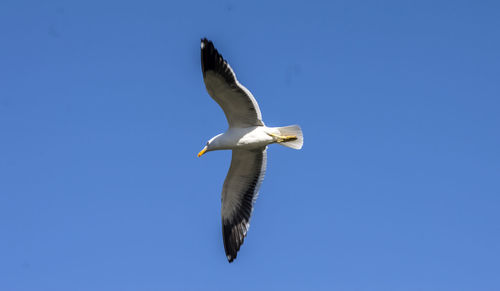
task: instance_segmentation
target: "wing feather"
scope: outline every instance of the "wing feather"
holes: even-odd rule
[[[261,112],[257,102],[249,90],[239,83],[234,72],[227,62],[218,52],[215,48],[212,42],[205,38],[201,40],[201,63],[204,80],[206,88],[209,94],[222,108],[228,121],[229,127],[246,127],[263,125]]]
[[[266,148],[255,150],[233,150],[232,156],[231,165],[224,183],[222,194],[222,227],[224,246],[228,261],[231,262],[235,259],[248,230],[254,203],[258,195],[259,189],[265,174],[267,158]]]

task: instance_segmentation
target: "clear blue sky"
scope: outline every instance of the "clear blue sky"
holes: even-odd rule
[[[222,290],[500,290],[500,4],[495,1],[341,1],[308,2],[234,1],[26,1],[2,0],[0,6],[0,289],[5,291]],[[212,152],[198,159],[196,155],[210,137],[227,129],[223,112],[205,91],[200,67],[199,42],[202,37],[210,38],[235,70],[240,81],[255,94],[267,125],[301,124],[305,135],[305,147],[299,152],[275,145],[269,148],[268,172],[257,201],[249,234],[235,262],[228,265],[223,250],[220,220],[220,191],[229,165],[230,152]]]

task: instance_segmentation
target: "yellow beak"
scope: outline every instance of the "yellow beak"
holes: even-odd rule
[[[198,153],[198,157],[201,157],[207,150],[207,146],[206,146]]]

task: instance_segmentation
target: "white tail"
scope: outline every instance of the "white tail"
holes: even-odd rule
[[[290,125],[292,126],[279,127],[275,129],[279,130],[281,136],[295,136],[298,138],[296,139],[279,143],[280,144],[284,146],[298,150],[302,148],[303,144],[303,134],[301,129],[299,125]]]

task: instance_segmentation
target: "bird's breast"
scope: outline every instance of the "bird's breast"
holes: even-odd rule
[[[242,128],[233,128],[228,131],[229,135],[228,136],[232,141],[236,148],[250,149],[257,148],[261,148],[266,146],[274,141],[272,137],[267,134],[263,126],[256,126],[258,127]]]

